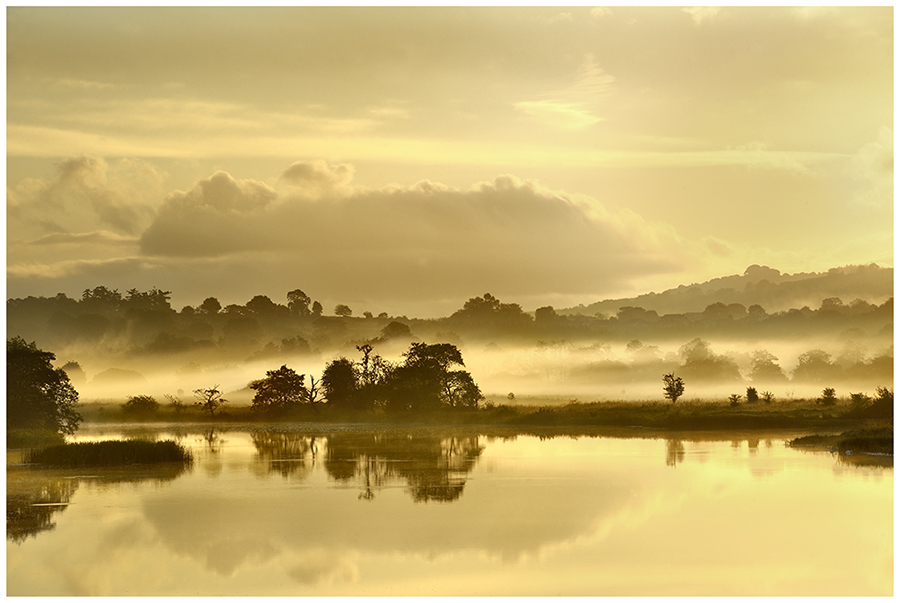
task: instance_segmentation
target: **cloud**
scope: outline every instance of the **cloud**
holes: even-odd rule
[[[104,260],[68,260],[50,263],[24,262],[8,265],[7,270],[8,279],[19,279],[23,281],[32,281],[36,279],[73,279],[71,283],[82,283],[86,281],[83,277],[88,276],[99,284],[104,278],[112,277],[117,279],[130,274],[135,281],[140,279],[140,273],[158,268],[160,263],[150,259],[139,257],[126,257]],[[75,284],[73,290],[78,290],[81,284]]]
[[[720,7],[702,6],[700,7],[696,7],[682,8],[682,11],[690,15],[696,26],[700,26],[704,22],[713,20],[721,11]]]
[[[595,114],[601,102],[611,91],[615,78],[603,70],[596,62],[592,54],[586,54],[580,67],[572,82],[567,87],[545,95],[545,99],[533,101],[522,101],[513,104],[515,108],[535,118],[544,124],[568,130],[579,130],[604,120]]]
[[[851,177],[859,184],[859,189],[853,199],[857,204],[873,207],[891,207],[893,203],[893,128],[883,127],[880,131],[876,139],[860,148],[850,159],[849,167]]]
[[[562,103],[551,101],[525,101],[513,104],[516,108],[546,124],[564,129],[581,129],[604,120],[591,114],[576,104],[570,103]]]
[[[311,162],[298,161],[291,165],[280,175],[279,179],[295,187],[295,192],[303,192],[318,195],[329,192],[334,192],[347,188],[352,180],[355,169],[350,164],[340,164],[331,168],[325,161],[318,160]]]
[[[11,229],[21,233],[31,230],[54,231],[92,231],[110,228],[116,232],[131,235],[145,228],[153,213],[150,199],[161,187],[165,174],[146,163],[134,160],[121,160],[111,167],[102,157],[80,156],[66,159],[57,164],[57,176],[51,181],[34,178],[25,179],[6,193],[10,207]]]
[[[43,236],[27,243],[29,245],[82,245],[86,244],[103,245],[131,245],[135,244],[140,240],[136,237],[130,237],[107,231],[100,230],[98,231],[79,233],[54,233]]]
[[[803,154],[772,151],[769,144],[758,141],[754,141],[744,145],[740,145],[734,149],[742,162],[750,168],[761,168],[791,171],[803,175],[809,175],[813,172],[808,165],[803,162]]]
[[[271,248],[272,239],[266,232],[270,225],[260,225],[260,216],[266,215],[263,211],[277,196],[276,192],[264,183],[251,180],[236,180],[227,173],[220,171],[197,183],[189,192],[176,191],[167,196],[150,227],[141,235],[141,246],[144,251],[156,255],[197,256],[214,256],[231,252]],[[282,224],[273,234],[284,236],[297,225]]]
[[[491,290],[518,294],[535,291],[572,293],[592,291],[639,276],[676,269],[681,258],[680,242],[671,230],[648,223],[631,211],[607,209],[595,199],[553,191],[533,182],[506,175],[462,189],[428,181],[373,190],[327,189],[327,185],[349,182],[350,166],[329,167],[322,163],[294,163],[283,176],[299,186],[324,183],[320,202],[312,203],[292,189],[280,197],[263,183],[237,180],[221,171],[188,191],[170,194],[152,224],[141,236],[141,252],[170,264],[213,260],[220,266],[230,265],[232,277],[257,272],[282,287],[299,273],[310,288],[358,298],[398,297],[419,299],[454,298]]]

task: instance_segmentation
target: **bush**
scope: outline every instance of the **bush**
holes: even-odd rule
[[[730,406],[734,407],[738,406],[742,397],[740,394],[733,394],[729,396],[729,398]]]
[[[755,387],[747,387],[746,392],[746,398],[748,403],[755,403],[759,401],[759,396]]]
[[[865,408],[870,405],[872,401],[870,397],[863,393],[850,393],[850,399],[852,408],[856,410]]]
[[[837,403],[837,399],[834,388],[824,388],[821,397],[817,399],[817,403],[821,404],[824,406],[832,406]]]
[[[761,395],[763,400],[766,404],[771,404],[774,400],[774,396],[772,392],[768,391],[763,391]]]
[[[122,409],[126,414],[135,415],[149,415],[154,414],[158,411],[160,404],[151,396],[143,395],[129,397],[126,403],[122,405]]]

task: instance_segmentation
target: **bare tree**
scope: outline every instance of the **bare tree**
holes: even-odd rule
[[[218,388],[218,384],[211,388],[205,389],[202,388],[193,390],[196,400],[195,405],[199,407],[203,411],[209,411],[213,417],[215,412],[220,407],[227,402],[222,393]]]

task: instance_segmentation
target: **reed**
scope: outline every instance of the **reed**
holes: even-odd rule
[[[69,443],[32,451],[27,457],[27,462],[52,466],[77,467],[113,466],[140,464],[175,463],[189,464],[193,460],[190,451],[172,440],[153,442],[135,440]]]

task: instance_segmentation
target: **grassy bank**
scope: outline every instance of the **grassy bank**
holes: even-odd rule
[[[638,427],[676,431],[695,430],[796,429],[846,430],[864,425],[872,419],[892,420],[892,411],[885,412],[885,417],[862,415],[849,405],[824,406],[813,400],[795,400],[766,404],[762,403],[731,405],[727,403],[684,402],[673,405],[659,402],[577,402],[555,405],[486,404],[478,409],[441,408],[425,413],[386,413],[378,410],[354,413],[324,404],[304,405],[287,410],[264,413],[255,412],[248,407],[229,407],[212,417],[191,409],[177,413],[165,408],[136,421],[119,412],[87,408],[84,414],[89,422],[226,422],[257,422],[290,421],[332,423],[396,424],[513,426],[528,427]]]
[[[801,437],[789,441],[787,445],[797,448],[805,448],[833,450],[842,454],[893,454],[893,426],[889,424],[867,427],[846,431],[839,434],[819,434]]]
[[[151,442],[135,440],[111,441],[76,443],[57,445],[33,451],[26,456],[26,462],[42,465],[60,467],[89,467],[168,463],[190,463],[192,459],[191,453],[185,448],[173,441]]]

